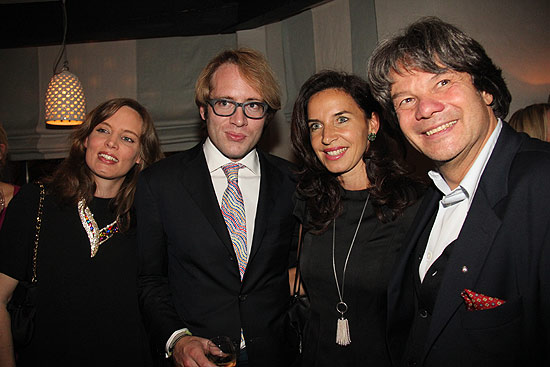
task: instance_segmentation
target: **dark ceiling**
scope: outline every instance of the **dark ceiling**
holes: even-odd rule
[[[328,0],[261,0],[235,1],[207,0],[87,0],[66,0],[66,6],[68,22],[67,43],[76,43],[151,38],[229,33],[239,30],[254,28],[287,18]],[[2,0],[0,4],[0,48],[9,48],[54,45],[60,44],[63,36],[63,14],[61,1],[38,1],[34,2],[11,0]]]

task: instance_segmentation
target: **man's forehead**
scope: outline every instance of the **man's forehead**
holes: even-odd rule
[[[219,65],[213,73],[210,80],[211,88],[215,88],[220,81],[230,78],[236,78],[242,75],[241,74],[239,67],[235,64],[227,62],[226,63]]]
[[[388,74],[388,78],[390,83],[390,87],[391,97],[395,97],[395,84],[403,78],[412,77],[410,78],[420,77],[420,75],[426,73],[431,74],[434,78],[437,74],[422,70],[419,68],[408,68],[401,66],[397,66],[396,68],[392,68]]]
[[[263,94],[255,87],[253,82],[242,71],[238,65],[230,62],[226,62],[218,67],[212,76],[210,86],[210,91],[222,89],[230,89],[238,87],[244,87],[252,91],[254,95],[249,97],[249,99],[256,99]],[[219,97],[230,97],[228,96],[216,96]]]
[[[392,68],[388,74],[388,78],[392,89],[397,79],[401,77],[413,77],[424,78],[436,80],[443,76],[447,75],[462,79],[466,78],[473,82],[473,79],[471,75],[465,72],[460,72],[450,68],[441,65],[437,71],[429,70],[424,69],[419,67],[404,67]]]
[[[438,66],[437,72],[429,68],[423,67],[420,65],[413,64],[400,62],[390,69],[389,73],[389,77],[393,79],[397,76],[407,76],[417,74],[425,73],[434,75],[438,75],[452,70],[445,66],[437,62],[437,68]]]

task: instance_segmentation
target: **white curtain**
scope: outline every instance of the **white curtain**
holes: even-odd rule
[[[282,157],[291,158],[289,138],[289,122],[294,100],[302,83],[315,72],[326,68],[343,70],[365,76],[367,60],[377,41],[374,0],[333,0],[285,20],[258,28],[225,35],[167,38],[68,45],[67,49],[70,71],[77,75],[82,83],[87,100],[87,112],[105,100],[116,97],[133,97],[147,107],[153,117],[165,152],[172,152],[189,148],[198,142],[201,122],[193,97],[196,78],[208,60],[223,49],[244,46],[255,48],[266,55],[277,75],[283,91],[283,108],[265,133],[261,143],[262,147]],[[68,148],[67,142],[70,131],[46,129],[44,122],[44,95],[52,73],[53,64],[60,46],[0,50],[0,74],[3,81],[0,86],[0,121],[8,133],[11,160],[62,158],[66,155]]]

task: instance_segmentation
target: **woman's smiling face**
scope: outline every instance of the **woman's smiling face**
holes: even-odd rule
[[[84,143],[86,150],[86,163],[93,174],[96,184],[103,182],[115,183],[120,185],[129,171],[135,164],[140,162],[140,137],[142,132],[143,122],[141,117],[136,111],[129,107],[123,106],[109,118],[98,124],[87,138]]]
[[[350,95],[343,90],[335,89],[327,89],[313,95],[309,100],[307,111],[311,145],[320,162],[332,173],[337,174],[340,182],[344,188],[353,184],[353,187],[361,186],[367,187],[368,181],[363,156],[369,147],[368,134],[377,132],[379,127],[378,117],[374,114],[370,118],[366,117],[364,112]]]

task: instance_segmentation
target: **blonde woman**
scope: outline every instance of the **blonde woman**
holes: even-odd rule
[[[550,133],[549,129],[550,117],[550,103],[541,103],[539,104],[534,104],[518,110],[511,116],[509,123],[516,131],[526,133],[532,137],[545,141],[550,141]]]

